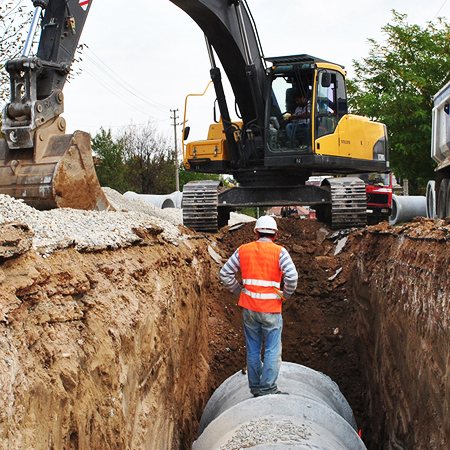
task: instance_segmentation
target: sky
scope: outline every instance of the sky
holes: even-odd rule
[[[151,121],[160,132],[173,142],[174,130],[171,110],[177,109],[178,123],[182,123],[185,95],[202,92],[209,81],[209,60],[202,31],[188,15],[168,0],[94,0],[80,42],[88,46],[83,53],[83,60],[79,65],[82,73],[65,85],[65,116],[69,132],[79,129],[95,134],[101,127],[117,132],[129,124],[143,125]],[[306,53],[344,65],[352,77],[352,60],[366,57],[369,51],[368,38],[384,40],[380,29],[392,19],[392,10],[408,14],[408,22],[423,25],[439,16],[450,19],[450,0],[351,0],[313,2],[302,0],[247,0],[256,23],[265,56],[277,56]],[[206,139],[207,128],[213,119],[213,90],[211,86],[208,97],[190,99],[187,117],[191,130],[191,139]],[[181,132],[181,127],[177,127],[178,143]],[[232,111],[234,100],[229,100],[229,106]]]

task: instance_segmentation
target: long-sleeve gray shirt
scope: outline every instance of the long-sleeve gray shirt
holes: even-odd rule
[[[294,292],[297,286],[298,278],[298,274],[291,257],[286,249],[283,247],[280,253],[279,262],[279,266],[282,273],[284,282],[283,295],[285,298],[289,298]],[[237,249],[221,269],[219,274],[222,281],[227,289],[236,295],[240,293],[242,286],[237,282],[236,275],[240,268],[239,249]],[[272,241],[268,238],[261,238],[258,242],[267,242]]]

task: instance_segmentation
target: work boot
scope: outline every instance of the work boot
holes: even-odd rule
[[[288,394],[290,393],[279,390],[276,390],[278,391],[274,392],[274,394],[285,395],[290,395]]]

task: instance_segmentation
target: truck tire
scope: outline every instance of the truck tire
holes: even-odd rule
[[[447,217],[447,215],[450,211],[447,210],[448,199],[448,195],[449,179],[445,178],[440,181],[439,188],[437,199],[437,205],[436,212],[438,218],[443,219]]]

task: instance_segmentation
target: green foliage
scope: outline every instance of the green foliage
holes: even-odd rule
[[[241,208],[237,210],[238,213],[250,216],[255,218],[255,220],[258,216],[258,209],[255,207],[248,207],[244,208]],[[261,207],[259,212],[261,216],[263,214],[263,210]]]
[[[122,193],[126,191],[148,194],[167,194],[175,191],[175,167],[172,152],[166,140],[157,134],[156,128],[149,124],[144,127],[129,126],[114,138],[110,131],[101,130],[93,139],[93,150],[98,159],[96,171],[101,185],[110,187]]]
[[[433,163],[430,157],[432,96],[450,79],[450,25],[441,18],[422,27],[406,23],[407,16],[393,11],[393,21],[382,28],[386,36],[386,41],[381,43],[369,38],[370,47],[369,56],[359,61],[353,61],[356,79],[348,83],[351,111],[368,117],[386,124],[388,131],[391,150],[390,158],[392,167],[397,176],[409,179],[412,190],[417,192],[425,185],[427,180],[433,177]]]
[[[92,143],[93,152],[96,155],[99,162],[96,166],[97,175],[101,186],[107,186],[122,193],[126,191],[128,187],[126,180],[126,166],[124,158],[124,149],[121,141],[115,141],[112,137],[110,130],[106,131],[101,128],[99,133],[93,138]]]
[[[187,183],[191,181],[202,180],[218,180],[218,182],[221,178],[220,175],[205,173],[199,173],[187,171],[184,167],[181,167],[179,172],[180,188],[181,192],[183,190],[183,186]]]
[[[166,139],[159,135],[153,125],[149,123],[145,127],[129,126],[123,133],[121,138],[124,148],[125,160],[127,167],[127,183],[131,190],[138,193],[165,194],[172,193],[175,189],[175,166],[173,152]]]

